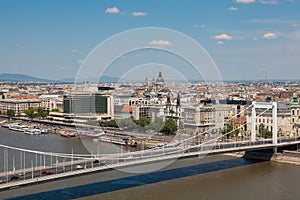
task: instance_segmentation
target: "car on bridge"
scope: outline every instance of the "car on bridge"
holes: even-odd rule
[[[17,175],[19,176],[23,176],[27,173],[25,172],[21,172]]]
[[[94,160],[93,163],[95,164],[101,162],[98,160]]]
[[[81,165],[76,165],[76,168],[77,170],[85,168]]]
[[[51,171],[50,171],[42,171],[41,174],[44,175],[51,175],[55,173]]]
[[[19,179],[19,176],[14,176],[16,175],[12,176],[11,175],[10,180],[14,180]]]
[[[0,179],[0,184],[6,183],[8,181],[5,179]]]

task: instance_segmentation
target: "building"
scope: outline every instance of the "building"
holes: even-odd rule
[[[13,98],[5,99],[0,99],[0,111],[3,113],[7,113],[8,110],[13,110],[16,115],[24,115],[24,111],[28,109],[30,107],[36,108],[37,107],[42,107],[41,99],[35,96],[14,96]]]
[[[42,95],[38,98],[41,100],[41,108],[42,106],[44,110],[50,111],[54,109],[58,109],[58,111],[62,112],[63,110],[63,98],[61,96],[57,95]]]
[[[113,96],[109,95],[106,95],[98,93],[80,93],[82,94],[77,94],[65,95],[63,99],[63,108],[64,113],[72,113],[76,115],[93,115],[98,117],[98,120],[114,119],[114,117]]]
[[[132,115],[133,119],[138,120],[142,118],[145,118],[150,119],[151,117],[151,109],[152,109],[154,104],[154,100],[150,100],[142,98],[133,98],[129,100],[129,106],[131,107]]]
[[[295,94],[294,92],[293,97],[291,108],[291,115],[292,129],[292,133],[298,135],[300,134],[300,106],[298,101],[298,97],[296,93]]]

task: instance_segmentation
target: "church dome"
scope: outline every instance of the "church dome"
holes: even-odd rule
[[[164,79],[161,72],[159,72],[159,74],[156,80],[156,83],[164,83]]]

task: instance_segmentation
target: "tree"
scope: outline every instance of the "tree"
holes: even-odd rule
[[[24,111],[24,112],[26,115],[28,117],[32,119],[35,117],[35,112],[33,107],[29,107],[29,108]]]
[[[34,107],[29,107],[28,109],[23,112],[27,115],[26,116],[32,119],[33,118],[41,118],[46,117],[50,114],[49,113],[48,111],[44,111],[42,107],[32,108]]]
[[[119,127],[115,120],[110,120],[108,121],[104,121],[100,123],[100,126],[107,127],[111,127],[118,128]]]
[[[7,116],[12,117],[16,116],[15,115],[15,114],[14,110],[9,110],[11,109],[7,110]]]
[[[53,108],[53,110],[52,108],[50,112],[59,112],[61,111],[57,108]]]
[[[143,127],[144,127],[150,124],[151,120],[147,118],[141,118],[138,120],[134,120],[134,124],[135,122],[138,126]]]
[[[160,132],[166,135],[174,135],[178,129],[177,123],[172,119],[167,119],[165,122],[164,126],[163,127]]]
[[[265,125],[261,123],[259,126],[259,133],[261,137],[266,138],[270,138],[272,136],[272,132],[271,131],[267,131],[269,130],[265,127]]]

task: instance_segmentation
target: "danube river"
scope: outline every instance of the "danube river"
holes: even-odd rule
[[[5,191],[0,192],[0,199],[12,198],[19,199],[72,199],[76,198],[83,199],[110,199],[114,200],[123,199],[168,199],[172,200],[183,199],[220,199],[224,200],[241,199],[273,199],[277,200],[286,199],[300,199],[300,166],[266,161],[262,162],[224,156],[219,156],[210,156],[203,159],[198,158],[182,159],[175,162],[167,167],[160,170],[146,174],[131,174],[116,170],[108,171],[71,178]],[[79,153],[87,153],[80,140],[76,138],[68,139],[53,134],[36,136],[30,136],[0,128],[0,142],[15,146],[46,151],[67,152],[73,151]]]

